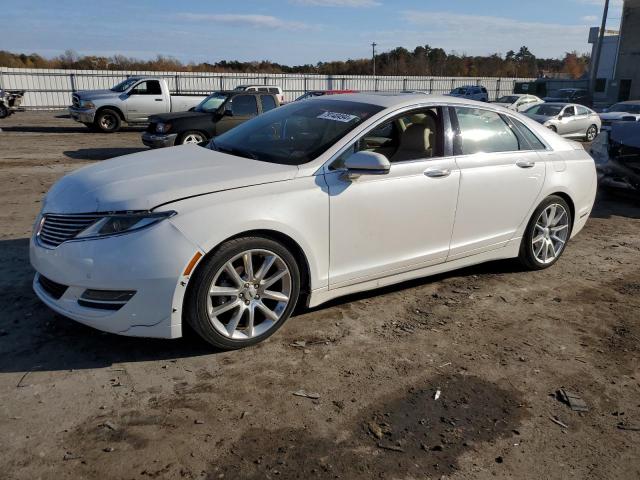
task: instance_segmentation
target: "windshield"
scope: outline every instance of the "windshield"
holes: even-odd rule
[[[562,89],[557,91],[557,97],[564,98],[571,98],[575,91],[570,89]]]
[[[124,92],[134,84],[140,80],[139,78],[129,78],[111,88],[110,90],[116,92]]]
[[[528,115],[538,115],[551,117],[559,114],[563,107],[562,105],[539,104],[532,107],[528,109],[524,112]]]
[[[466,94],[467,90],[466,88],[456,88],[450,93],[455,94]]]
[[[515,103],[518,99],[518,97],[516,96],[503,96],[497,99],[498,104],[499,103],[509,103],[507,104]]]
[[[302,100],[315,97],[324,95],[324,92],[307,92],[296,99],[296,101]]]
[[[630,104],[618,103],[610,107],[607,111],[610,112],[622,112],[627,113],[640,114],[640,104]]]
[[[210,149],[267,162],[291,165],[301,165],[315,159],[355,127],[383,109],[383,107],[364,103],[334,100],[317,99],[312,101],[295,102],[268,112],[242,124],[215,138],[209,145]]]
[[[206,112],[210,113],[218,110],[228,97],[228,95],[223,93],[216,92],[205,98],[196,108],[195,106],[195,111],[202,112]]]

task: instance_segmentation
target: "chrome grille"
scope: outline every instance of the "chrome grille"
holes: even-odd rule
[[[80,106],[80,101],[78,95],[74,94],[72,96],[72,103],[73,107],[77,107],[76,108]]]
[[[46,214],[43,219],[37,236],[42,245],[51,248],[56,247],[62,243],[73,238],[79,233],[103,216],[99,215],[84,214],[72,215],[68,215]]]

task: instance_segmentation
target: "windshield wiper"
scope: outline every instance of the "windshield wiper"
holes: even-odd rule
[[[223,147],[216,145],[212,140],[211,145],[213,149],[222,153],[227,153],[232,155],[251,159],[258,160],[257,156],[251,152],[235,148],[231,148]]]

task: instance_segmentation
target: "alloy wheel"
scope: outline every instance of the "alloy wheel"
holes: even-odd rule
[[[181,143],[186,144],[191,144],[196,143],[196,144],[201,142],[205,139],[200,135],[196,133],[191,133],[187,135],[186,135]]]
[[[532,242],[533,255],[537,261],[543,264],[548,264],[553,262],[561,253],[566,243],[569,232],[569,216],[563,206],[556,203],[549,205],[542,211],[535,224]]]
[[[586,137],[587,141],[593,141],[597,134],[597,127],[593,125],[589,127],[586,133]]]
[[[290,301],[292,285],[291,274],[286,264],[281,257],[271,251],[260,249],[251,249],[243,252],[231,258],[215,273],[208,290],[207,309],[209,320],[217,332],[230,339],[247,340],[264,334],[277,324]]]

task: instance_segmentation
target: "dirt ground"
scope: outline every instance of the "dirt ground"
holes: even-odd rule
[[[102,333],[53,314],[37,300],[31,289],[33,272],[28,261],[28,238],[44,192],[63,174],[88,163],[141,150],[140,132],[132,129],[113,135],[90,133],[81,125],[51,113],[21,113],[0,122],[0,290],[0,477],[4,479],[250,479],[329,478],[352,479],[639,479],[640,469],[640,204],[611,197],[599,198],[591,219],[554,268],[539,272],[524,272],[511,262],[497,262],[347,298],[295,316],[271,339],[253,348],[229,353],[215,352],[196,338],[167,341],[128,338]],[[583,397],[590,411],[578,414],[555,397],[561,386]]]

